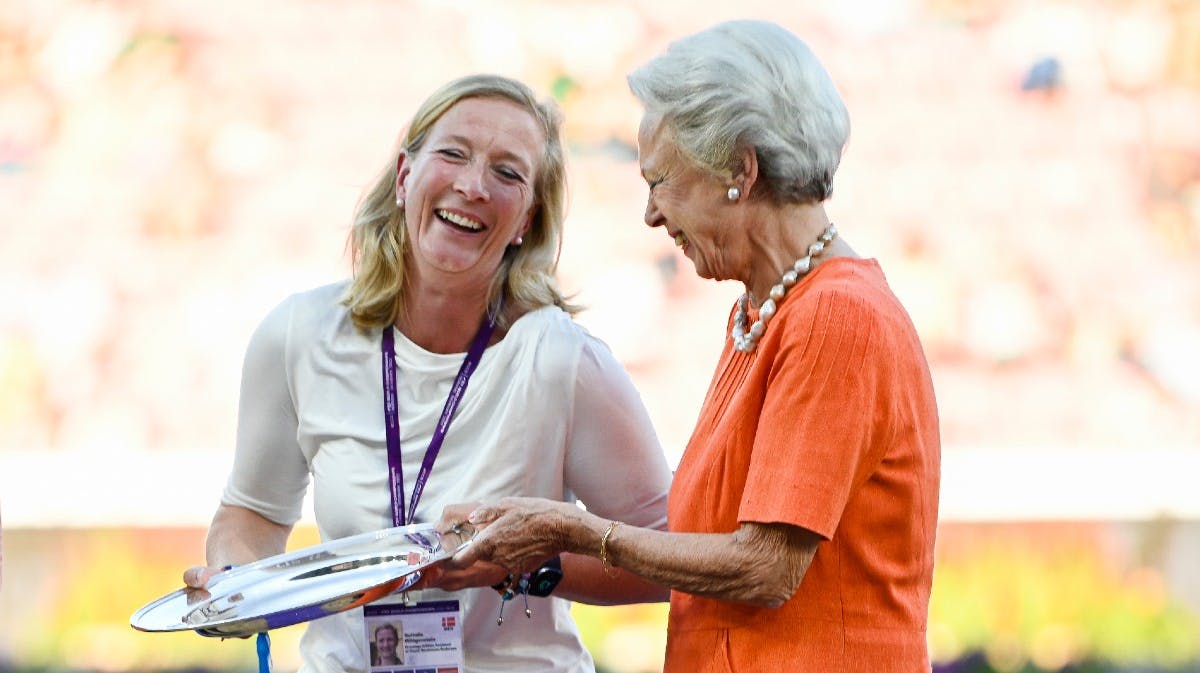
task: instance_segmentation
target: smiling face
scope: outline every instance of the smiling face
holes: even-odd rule
[[[378,631],[376,637],[376,645],[381,654],[388,656],[394,656],[397,645],[397,641],[395,633],[389,628],[385,628]]]
[[[496,273],[506,248],[528,229],[535,206],[535,183],[545,143],[544,135],[537,121],[527,110],[512,102],[497,98],[465,98],[454,105],[433,125],[418,151],[401,155],[395,193],[405,198],[405,216],[412,260],[419,279],[486,287]]]
[[[639,161],[642,174],[650,188],[644,220],[649,227],[662,227],[693,263],[699,276],[716,280],[743,279],[736,271],[735,256],[744,246],[737,235],[736,225],[724,222],[719,214],[730,205],[725,196],[728,188],[718,177],[701,169],[683,155],[673,141],[668,128],[656,117],[645,116],[639,130]]]
[[[390,625],[384,625],[376,629],[375,634],[375,642],[380,663],[396,663],[398,658],[397,652],[398,642],[398,635],[395,629]]]

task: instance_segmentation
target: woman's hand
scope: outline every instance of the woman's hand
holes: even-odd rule
[[[466,568],[479,561],[489,561],[503,568],[510,574],[516,575],[536,568],[548,559],[564,551],[571,551],[572,536],[585,528],[584,520],[588,515],[572,504],[537,498],[513,498],[509,497],[491,505],[480,506],[469,514],[467,521],[478,528],[472,542],[457,553],[446,565],[452,568]]]
[[[451,504],[444,508],[441,516],[435,525],[435,529],[441,536],[441,542],[444,549],[452,554],[456,552],[461,546],[472,539],[476,531],[475,526],[468,523],[468,516],[482,505],[478,502]]]
[[[207,585],[212,577],[222,572],[221,568],[201,566],[193,566],[184,571],[183,578],[189,605],[211,598],[211,594],[207,589]]]
[[[221,504],[214,516],[206,541],[206,559],[209,566],[194,566],[183,572],[183,579],[190,603],[208,599],[212,596],[206,588],[212,577],[235,565],[247,563],[283,552],[292,526],[274,523],[253,510],[238,506]]]
[[[203,566],[193,566],[184,571],[183,576],[183,580],[186,587],[196,589],[201,589],[206,588],[208,582],[213,576],[223,572],[222,568],[209,567]]]
[[[508,573],[503,567],[484,561],[463,565],[455,564],[450,558],[443,562],[422,569],[422,579],[411,589],[416,590],[432,588],[454,591],[474,587],[490,587],[503,581]],[[470,543],[476,533],[476,527],[467,521],[470,514],[482,505],[478,502],[449,505],[444,509],[435,527],[441,536],[443,548],[452,554]]]

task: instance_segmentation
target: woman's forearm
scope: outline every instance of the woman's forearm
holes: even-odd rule
[[[479,560],[488,560],[516,572],[538,564],[547,557],[566,551],[598,559],[605,558],[613,565],[660,586],[698,595],[765,606],[778,606],[791,597],[799,586],[822,538],[814,533],[788,524],[745,523],[735,532],[723,534],[674,533],[618,524],[568,504],[536,498],[505,498],[493,505],[481,506],[471,514],[468,521],[482,527],[471,544],[455,556],[455,564],[464,566]],[[600,583],[614,579],[600,576]],[[591,589],[601,594],[605,589]]]
[[[620,525],[614,528],[605,546],[611,563],[652,582],[691,594],[776,608],[790,598],[799,586],[820,541],[818,536],[803,529],[783,524],[761,524],[749,523],[730,534],[670,533]],[[590,546],[595,530],[590,527],[578,538],[581,544]],[[598,556],[602,532],[591,549]]]
[[[604,572],[603,565],[599,559],[580,554],[564,553],[562,557],[563,579],[552,594],[573,601],[595,605],[615,605],[635,603],[662,602],[669,599],[669,589],[641,578],[631,572],[617,570],[610,575]]]
[[[214,516],[206,541],[206,552],[207,562],[210,567],[220,567],[243,564],[284,552],[292,527],[272,522],[256,512],[242,507],[222,504]]]

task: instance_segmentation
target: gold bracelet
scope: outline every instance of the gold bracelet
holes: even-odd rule
[[[616,578],[618,573],[615,569],[608,551],[608,543],[611,536],[615,529],[622,524],[618,521],[612,521],[608,526],[606,531],[603,536],[600,544],[599,555],[602,561],[604,573],[610,577]]]

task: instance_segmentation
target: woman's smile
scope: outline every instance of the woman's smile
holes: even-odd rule
[[[483,224],[477,220],[465,215],[446,209],[438,209],[434,212],[441,220],[449,226],[462,231],[472,233],[483,232],[485,228]]]

